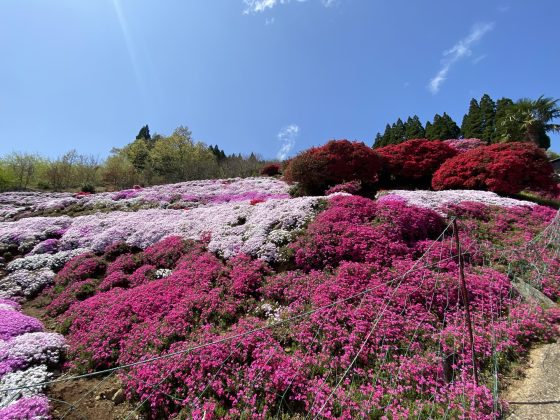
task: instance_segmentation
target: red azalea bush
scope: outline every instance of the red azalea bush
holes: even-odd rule
[[[434,173],[444,162],[457,154],[457,151],[444,142],[438,140],[416,139],[412,139],[396,145],[391,145],[376,149],[377,153],[384,158],[385,167],[384,172],[390,184],[394,184],[398,186],[429,187]]]
[[[372,149],[361,142],[351,142],[347,140],[333,140],[322,146],[309,149],[301,153],[289,161],[284,171],[284,179],[289,183],[297,182],[303,194],[323,194],[327,188],[343,183],[353,181],[360,181],[364,187],[370,187],[377,182],[382,163],[379,157]]]
[[[270,176],[275,176],[280,174],[280,164],[269,164],[264,166],[261,170],[261,175]]]
[[[446,161],[434,175],[432,185],[435,190],[454,189],[469,189],[486,190],[504,194],[515,194],[527,188],[544,191],[549,191],[555,188],[553,177],[554,171],[543,150],[531,143],[514,142],[481,147],[468,151]]]

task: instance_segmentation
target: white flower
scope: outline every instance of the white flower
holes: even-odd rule
[[[0,362],[3,354],[5,358],[22,359],[29,365],[34,364],[55,364],[59,362],[62,354],[66,348],[64,336],[56,333],[40,332],[34,332],[20,335],[13,338],[8,341],[0,341]]]
[[[471,190],[451,190],[437,191],[417,190],[413,191],[405,190],[391,190],[377,196],[380,201],[395,199],[402,199],[411,205],[435,210],[442,213],[445,206],[452,204],[458,204],[464,202],[475,202],[487,205],[504,207],[527,206],[533,206],[537,204],[531,202],[502,197],[492,192]]]
[[[40,365],[31,367],[25,370],[12,372],[6,374],[0,378],[0,389],[9,389],[29,386],[47,381],[51,377],[51,373],[47,371],[47,367],[44,365]],[[32,396],[40,393],[44,387],[40,386],[27,388],[16,391],[4,392],[0,393],[0,408],[4,407],[18,400],[19,398]]]

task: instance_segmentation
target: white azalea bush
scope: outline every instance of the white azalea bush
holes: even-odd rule
[[[48,268],[41,268],[36,270],[21,269],[13,272],[1,280],[0,285],[0,298],[20,297],[32,297],[46,286],[52,283],[56,274]]]
[[[411,205],[431,209],[442,213],[447,206],[457,204],[464,202],[474,202],[490,206],[505,207],[528,206],[532,207],[537,204],[531,202],[504,197],[502,197],[495,193],[487,191],[465,190],[447,190],[439,191],[417,190],[390,190],[378,194],[378,199],[381,203],[386,200],[401,200]]]
[[[87,195],[64,193],[39,193],[17,192],[0,194],[0,220],[9,220],[15,216],[23,213],[63,211],[71,207],[83,210],[137,210],[143,208],[167,208],[173,205],[186,208],[202,204],[218,204],[226,202],[231,202],[277,198],[288,198],[289,185],[280,180],[269,177],[259,177],[255,178],[240,178],[193,181],[149,187]]]

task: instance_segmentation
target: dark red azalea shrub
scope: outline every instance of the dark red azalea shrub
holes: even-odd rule
[[[365,188],[376,183],[382,164],[380,158],[372,149],[361,142],[351,142],[347,140],[332,140],[323,146],[309,149],[290,160],[284,172],[285,179],[289,182],[297,182],[304,194],[322,194],[329,187],[339,184],[352,181],[360,181]]]
[[[270,176],[275,176],[280,174],[280,164],[269,164],[264,166],[261,170],[261,175]]]
[[[385,177],[390,183],[400,186],[429,187],[434,173],[445,161],[457,154],[457,151],[445,143],[437,140],[417,139],[413,139],[396,145],[391,145],[377,149],[377,153],[384,158],[385,166]]]
[[[515,143],[497,144],[477,148],[466,152],[446,161],[434,175],[432,185],[435,190],[454,189],[468,189],[487,190],[504,194],[514,194],[526,189],[545,191],[553,190],[555,186],[553,179],[554,172],[543,150],[531,143],[517,142]]]

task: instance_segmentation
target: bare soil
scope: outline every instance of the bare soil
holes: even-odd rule
[[[117,378],[112,377],[110,378],[91,378],[66,382],[57,383],[51,386],[47,391],[47,395],[51,401],[52,413],[53,419],[80,420],[110,420],[139,419],[141,418],[137,413],[132,413],[135,407],[126,401],[121,401],[117,400],[117,404],[110,399],[122,388]]]
[[[503,397],[509,404],[509,414],[505,417],[509,420],[560,420],[560,342],[538,346],[530,351],[528,365],[524,371],[525,375],[522,379],[515,380],[509,385]]]

